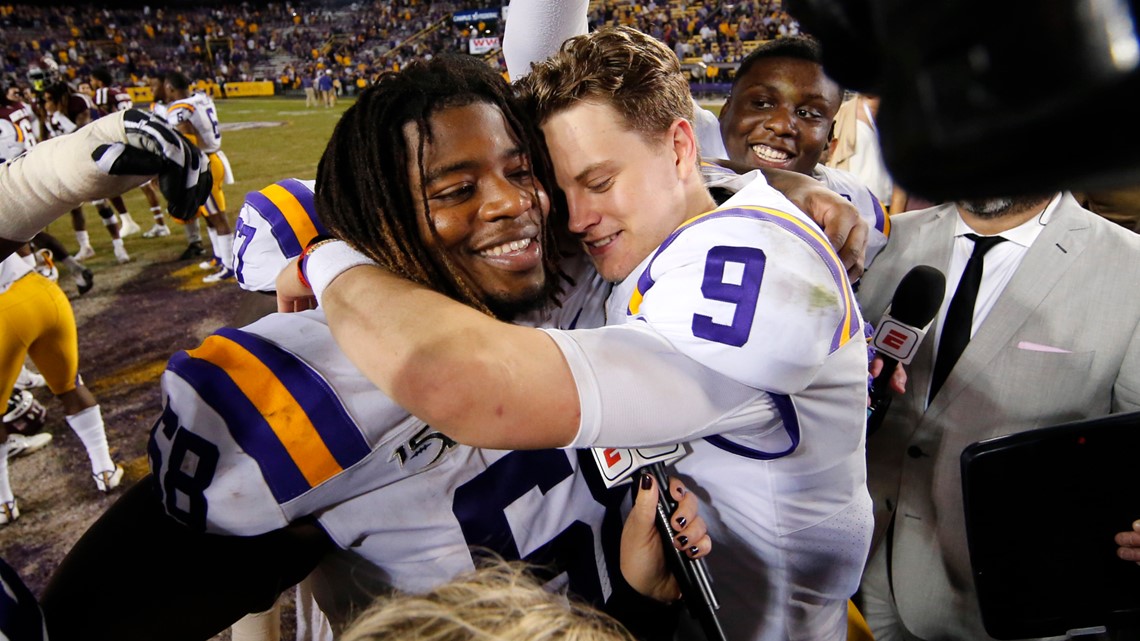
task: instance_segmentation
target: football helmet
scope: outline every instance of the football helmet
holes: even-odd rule
[[[46,408],[34,398],[28,390],[14,390],[7,401],[7,410],[2,419],[4,426],[11,432],[26,435],[38,434],[43,429],[46,419]]]

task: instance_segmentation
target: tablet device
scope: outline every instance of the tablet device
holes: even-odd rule
[[[986,631],[998,640],[1061,635],[1086,628],[1140,629],[1140,565],[1117,558],[1114,534],[1131,529],[1131,523],[1140,517],[1140,412],[1080,421],[977,442],[964,449],[961,459],[966,529],[973,574]]]

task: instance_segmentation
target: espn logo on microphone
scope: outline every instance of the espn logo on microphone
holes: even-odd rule
[[[917,346],[925,335],[925,331],[899,322],[887,315],[881,322],[874,335],[873,346],[880,354],[891,357],[903,364],[909,364],[917,351]]]
[[[682,457],[688,452],[683,445],[669,445],[663,446],[633,449],[609,448],[593,448],[592,454],[602,475],[606,487],[612,487],[623,482],[632,476],[635,471],[651,463],[660,462],[667,463]]]

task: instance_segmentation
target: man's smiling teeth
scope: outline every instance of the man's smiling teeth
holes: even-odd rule
[[[591,241],[586,244],[594,248],[600,248],[605,246],[611,243],[616,238],[617,234],[613,234],[608,236],[601,239],[595,241]]]
[[[528,248],[533,239],[522,239],[524,240],[512,241],[493,247],[489,249],[480,251],[480,255],[490,257],[496,257],[507,253],[516,252]]]
[[[790,158],[790,154],[787,153],[762,144],[756,144],[751,147],[752,151],[761,158],[766,160],[779,162],[784,161]]]

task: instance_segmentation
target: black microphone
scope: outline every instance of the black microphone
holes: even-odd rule
[[[684,601],[690,613],[701,627],[707,641],[725,641],[725,635],[716,612],[719,608],[719,603],[712,586],[712,581],[704,559],[692,559],[673,546],[673,540],[676,534],[671,523],[671,516],[679,504],[670,496],[668,475],[663,463],[656,462],[640,469],[645,472],[653,475],[658,485],[658,504],[656,526],[661,537],[667,565],[680,585]]]
[[[685,446],[674,445],[632,449],[618,448],[592,448],[591,453],[607,488],[612,488],[640,472],[653,475],[659,488],[655,524],[662,541],[667,568],[675,577],[681,589],[683,600],[693,618],[701,627],[708,641],[725,641],[725,636],[716,613],[720,606],[714,591],[711,577],[704,559],[692,559],[672,545],[676,533],[671,524],[671,517],[678,505],[669,492],[669,482],[665,464],[683,457],[688,451]]]
[[[867,436],[873,434],[881,425],[892,399],[889,388],[889,383],[898,363],[909,364],[917,351],[918,346],[925,334],[924,329],[935,316],[943,301],[945,293],[945,277],[938,269],[925,265],[918,265],[910,270],[899,283],[892,299],[890,313],[881,320],[871,343],[884,363],[881,373],[874,378],[871,386],[867,422]]]

